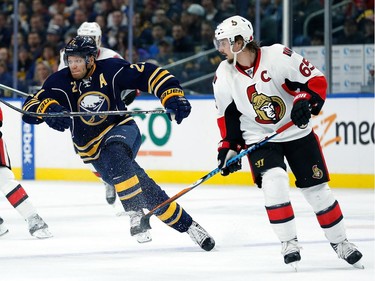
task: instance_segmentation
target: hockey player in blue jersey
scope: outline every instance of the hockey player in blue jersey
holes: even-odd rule
[[[113,58],[96,61],[97,47],[94,40],[87,36],[77,36],[65,46],[65,63],[69,66],[53,74],[47,79],[40,90],[24,102],[23,109],[30,112],[45,113],[91,111],[104,111],[125,110],[126,106],[121,98],[121,90],[126,89],[137,89],[154,94],[165,108],[174,112],[173,117],[168,115],[171,120],[175,119],[179,125],[190,113],[191,107],[177,79],[168,71],[150,63],[143,63],[131,64],[124,60]],[[138,226],[143,213],[143,208],[150,210],[170,197],[154,182],[138,164],[135,159],[141,144],[141,135],[137,126],[131,115],[115,115],[79,117],[49,117],[38,118],[25,114],[22,119],[28,123],[38,124],[44,122],[54,129],[60,131],[70,129],[74,146],[78,154],[85,163],[91,163],[101,175],[104,181],[114,185],[125,211],[135,211],[137,215],[131,218],[131,235],[134,227]],[[187,232],[195,243],[208,252],[216,245],[213,239],[177,202],[173,202],[159,210],[156,214],[159,219],[179,232]],[[148,229],[142,234],[147,235]]]

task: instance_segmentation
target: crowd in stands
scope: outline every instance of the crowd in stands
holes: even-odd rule
[[[48,75],[56,71],[59,63],[59,52],[70,39],[76,35],[77,30],[82,23],[96,21],[101,27],[103,35],[102,46],[113,49],[131,62],[148,61],[164,66],[197,53],[213,49],[214,28],[224,19],[236,14],[246,17],[255,25],[255,0],[152,0],[134,1],[134,16],[129,20],[129,0],[28,0],[18,1],[18,16],[14,15],[13,0],[2,0],[0,4],[0,83],[12,87],[13,75],[13,44],[15,39],[13,32],[13,20],[18,19],[18,32],[16,36],[18,44],[18,89],[27,92],[30,86],[40,86]],[[334,25],[343,27],[334,36],[334,44],[374,43],[374,1],[353,0],[334,14]],[[324,8],[324,0],[293,0],[293,45],[323,45],[323,15],[316,17],[309,23],[307,31],[302,29],[309,14]],[[260,36],[254,36],[263,46],[282,42],[282,0],[260,0]],[[173,72],[182,82],[190,80],[215,71],[222,58],[215,52],[197,60],[186,64]],[[133,28],[132,53],[129,57],[128,42],[128,25],[131,20]],[[206,82],[194,91],[204,93],[211,92],[210,83]]]

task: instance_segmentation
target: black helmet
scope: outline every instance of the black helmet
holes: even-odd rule
[[[76,36],[66,45],[65,50],[64,60],[66,65],[68,65],[67,60],[68,56],[74,56],[72,55],[79,56],[85,58],[86,64],[89,62],[89,57],[93,55],[96,60],[98,49],[95,40],[90,36]]]

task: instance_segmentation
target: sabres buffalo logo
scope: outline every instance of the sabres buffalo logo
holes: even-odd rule
[[[279,122],[284,116],[286,111],[286,107],[285,104],[281,98],[277,96],[268,96],[263,93],[258,93],[255,88],[255,85],[253,85],[248,88],[247,93],[249,100],[255,111],[257,115],[255,119],[258,123],[267,124],[275,124]]]
[[[91,112],[95,112],[104,111],[108,110],[110,106],[110,102],[108,97],[105,95],[99,92],[89,92],[85,93],[79,98],[78,103],[80,111]],[[80,117],[82,121],[83,122],[88,125],[96,125],[100,124],[106,120],[107,116],[104,116],[96,115],[94,116],[82,116]]]

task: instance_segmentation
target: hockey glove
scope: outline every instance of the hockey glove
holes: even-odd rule
[[[161,99],[162,103],[166,109],[171,110],[174,112],[172,113],[168,113],[168,116],[171,121],[174,119],[176,120],[177,124],[180,124],[184,118],[188,117],[191,111],[191,106],[189,102],[184,96],[183,91],[180,89],[176,88],[174,89],[170,89],[166,91],[162,94]]]
[[[219,145],[218,152],[218,167],[222,176],[226,176],[232,173],[241,169],[242,168],[241,159],[241,158],[227,166],[227,161],[236,156],[237,156],[241,149],[241,146],[226,141],[222,141]]]
[[[306,128],[308,124],[311,117],[311,106],[309,101],[311,97],[308,93],[302,92],[301,93],[297,95],[294,99],[293,103],[293,107],[291,113],[291,119],[295,125],[302,129]]]
[[[54,129],[62,132],[66,130],[64,129],[69,129],[71,125],[71,118],[69,117],[44,117],[43,119],[47,124],[50,127]],[[52,103],[54,104],[49,105],[46,110],[45,112],[51,114],[63,112],[69,112],[66,108],[62,106],[57,103]]]

